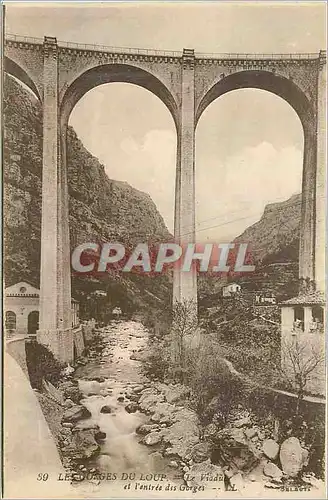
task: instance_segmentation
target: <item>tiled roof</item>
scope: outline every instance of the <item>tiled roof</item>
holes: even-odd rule
[[[325,298],[323,293],[318,291],[314,292],[305,294],[301,294],[293,298],[287,300],[283,302],[281,302],[281,305],[306,305],[325,304]]]

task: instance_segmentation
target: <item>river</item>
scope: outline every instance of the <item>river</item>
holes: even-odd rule
[[[75,372],[75,376],[79,381],[79,387],[84,396],[81,403],[88,408],[92,416],[86,423],[92,423],[97,424],[102,432],[106,433],[106,438],[101,445],[100,454],[86,466],[88,470],[95,468],[105,475],[107,480],[97,481],[83,481],[76,484],[79,494],[86,496],[101,497],[124,496],[129,497],[144,496],[168,496],[164,488],[174,484],[178,488],[183,484],[182,473],[169,467],[169,459],[164,458],[158,451],[141,443],[141,437],[136,432],[137,426],[148,421],[149,417],[139,411],[132,413],[128,413],[125,408],[129,401],[126,396],[130,394],[134,387],[149,382],[142,374],[140,361],[130,359],[131,354],[146,348],[148,338],[146,329],[141,323],[130,321],[114,321],[100,331],[106,342],[106,346],[100,359],[90,360],[87,365],[79,367]],[[110,407],[112,413],[100,413],[101,408],[105,405]],[[154,487],[152,491],[141,489],[145,487]],[[103,381],[92,380],[93,377],[98,378]]]

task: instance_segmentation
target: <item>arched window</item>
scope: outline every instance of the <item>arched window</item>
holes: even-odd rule
[[[28,318],[28,334],[31,335],[36,335],[37,331],[39,328],[39,312],[37,311],[33,311],[29,313]]]
[[[8,330],[15,330],[16,328],[16,314],[12,311],[6,311],[6,313],[5,328]]]

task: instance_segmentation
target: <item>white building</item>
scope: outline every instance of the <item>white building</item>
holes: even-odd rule
[[[281,308],[281,362],[283,370],[292,373],[293,368],[290,364],[296,361],[300,367],[306,369],[306,364],[313,363],[320,353],[323,353],[325,340],[324,327],[324,307],[325,303],[323,294],[319,292],[315,292],[304,295],[299,295],[280,304]],[[306,390],[315,394],[325,394],[325,376],[324,363],[319,363],[317,367],[309,374]],[[294,345],[295,350],[288,354],[288,350],[293,348]],[[291,356],[294,356],[294,361],[291,360]]]
[[[39,302],[40,290],[29,283],[24,281],[22,281],[6,288],[4,296],[5,324],[5,330],[8,336],[19,335],[35,335],[39,327]],[[74,328],[79,325],[79,304],[76,300],[72,298],[72,327]]]
[[[237,283],[233,282],[226,285],[222,288],[222,296],[225,297],[231,297],[240,292],[241,290],[241,286]]]

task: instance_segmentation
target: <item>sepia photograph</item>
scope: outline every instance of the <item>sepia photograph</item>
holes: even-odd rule
[[[325,314],[327,91],[327,3],[323,1],[203,1],[2,2],[1,100],[3,196],[3,342],[2,495],[4,499],[135,498],[189,499],[272,498],[285,499],[326,498],[326,401]]]

